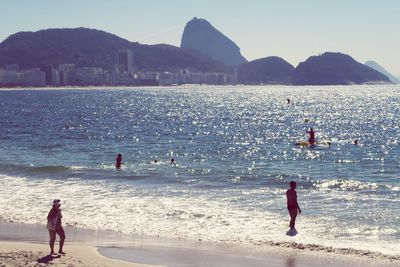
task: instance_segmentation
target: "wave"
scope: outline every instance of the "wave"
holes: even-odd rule
[[[90,180],[99,179],[112,179],[135,180],[142,180],[152,178],[157,179],[161,177],[154,176],[142,175],[138,175],[128,172],[130,171],[118,170],[117,172],[114,166],[107,168],[102,167],[96,168],[92,168],[85,166],[32,166],[9,164],[0,164],[0,174],[3,174],[13,176],[20,176],[33,178],[56,179],[92,179]],[[167,176],[162,178],[168,178]]]
[[[6,164],[0,164],[0,171],[9,172],[15,172],[46,173],[54,173],[67,171],[72,170],[83,170],[87,168],[88,167],[82,166],[65,166],[61,165],[57,166],[28,166],[24,165]]]
[[[298,240],[281,235],[288,220],[281,197],[285,192],[271,192],[269,187],[253,190],[223,190],[213,187],[211,191],[200,188],[177,187],[165,184],[153,186],[156,181],[150,179],[151,186],[136,185],[128,186],[123,182],[112,180],[108,182],[86,180],[82,182],[80,178],[63,183],[57,180],[47,179],[39,182],[34,179],[23,179],[0,176],[5,186],[1,192],[10,203],[17,203],[21,200],[39,204],[26,210],[16,210],[5,202],[1,202],[2,213],[0,218],[18,220],[25,222],[40,223],[43,219],[49,199],[55,193],[62,198],[69,212],[64,223],[91,229],[106,229],[128,233],[133,233],[190,239],[195,240],[200,236],[202,240],[253,244],[257,243],[286,247],[341,253],[346,252],[324,246],[348,246],[356,249],[377,250],[382,253],[396,251],[396,247],[392,242],[396,242],[398,237],[394,205],[388,210],[394,213],[387,217],[374,216],[370,219],[384,220],[379,225],[377,232],[365,234],[365,228],[369,231],[375,227],[375,222],[362,225],[347,220],[346,218],[352,211],[343,212],[350,206],[344,205],[341,212],[331,218],[318,211],[328,202],[315,203],[315,212],[305,206],[306,215],[301,217],[304,233],[300,238],[301,244],[289,242]],[[113,171],[114,177],[109,170],[102,178],[115,178],[140,179],[140,176],[134,176],[118,171]],[[370,236],[377,237],[380,244],[363,246]],[[364,251],[353,250],[345,253],[377,255]],[[333,226],[348,223],[351,225],[345,229]],[[12,188],[20,194],[14,194],[6,188]],[[323,223],[318,221],[325,215]],[[342,235],[343,241],[336,239]],[[81,203],[90,203],[82,207]],[[81,216],[81,214],[90,214],[90,216]],[[310,198],[304,195],[306,201]],[[310,199],[315,200],[313,194]],[[60,172],[53,176],[58,177]],[[102,214],[97,214],[100,209]]]
[[[66,166],[62,165],[56,166],[32,166],[9,164],[0,164],[0,174],[38,178],[43,178],[66,179],[70,178],[93,179],[112,179],[141,180],[145,179],[154,181],[158,180],[164,182],[190,184],[196,184],[200,187],[214,188],[229,187],[237,187],[239,186],[252,188],[257,187],[265,187],[279,189],[287,188],[289,181],[294,180],[298,180],[299,187],[306,190],[329,191],[342,191],[353,192],[368,191],[374,193],[383,193],[392,192],[396,193],[400,191],[399,186],[394,184],[386,184],[342,178],[317,180],[313,181],[310,177],[304,177],[300,178],[291,174],[285,173],[272,173],[265,175],[264,179],[244,175],[231,177],[226,177],[191,176],[178,178],[174,177],[160,169],[158,173],[154,172],[139,174],[129,169],[124,168],[120,170],[116,171],[114,165],[101,165],[96,168],[84,166]],[[152,168],[157,164],[149,163]]]
[[[319,190],[324,191],[338,190],[341,191],[366,191],[364,190],[374,191],[383,190],[398,191],[398,187],[393,186],[389,185],[380,184],[373,182],[360,181],[356,180],[346,179],[334,179],[332,180],[325,180],[314,182],[313,186]]]
[[[39,166],[37,167],[34,166],[30,167],[25,167],[25,169],[33,172],[44,173],[49,173],[62,172],[70,170],[75,170],[75,168],[74,167],[62,166]],[[81,167],[77,169],[82,169],[85,167]]]
[[[293,180],[298,182],[298,187],[304,190],[331,191],[342,191],[353,192],[368,191],[376,193],[382,192],[383,193],[390,191],[393,192],[399,192],[400,188],[398,185],[392,184],[356,180],[354,179],[338,178],[315,180],[308,176],[300,177],[291,174],[279,173],[275,173],[267,176],[268,179],[265,179],[261,181],[260,185],[264,186],[282,188],[287,188],[289,182]],[[231,181],[233,182],[237,182],[237,179]]]

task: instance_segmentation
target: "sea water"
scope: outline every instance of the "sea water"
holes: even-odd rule
[[[370,86],[295,87],[285,86],[236,86],[216,87],[194,86],[163,88],[58,89],[44,90],[0,90],[0,220],[45,224],[53,197],[62,199],[63,220],[65,224],[83,228],[112,230],[154,236],[257,245],[267,243],[280,244],[291,242],[375,251],[399,256],[400,226],[400,85],[375,85]],[[296,227],[299,233],[293,237],[286,235],[289,221],[285,193],[291,180],[298,182],[298,200],[303,212],[298,218]],[[308,140],[306,129],[315,128],[317,140],[322,143],[312,147],[298,147],[294,143]],[[122,153],[124,165],[121,170],[115,170],[115,156]],[[170,164],[171,157],[175,159],[175,164]]]

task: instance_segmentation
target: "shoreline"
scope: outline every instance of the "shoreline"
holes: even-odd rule
[[[86,230],[67,226],[64,228],[66,232],[66,240],[64,248],[65,255],[56,254],[52,256],[48,255],[50,249],[48,244],[49,238],[47,230],[45,225],[14,222],[7,222],[0,219],[0,260],[1,266],[44,266],[39,264],[51,265],[56,267],[75,266],[130,267],[161,267],[156,265],[141,264],[131,261],[125,261],[121,259],[107,257],[99,252],[99,246],[114,246],[116,243],[123,244],[117,233],[109,233],[105,231]],[[59,237],[57,236],[55,244],[55,251],[58,251]]]
[[[176,89],[186,88],[209,87],[234,87],[232,88],[241,87],[284,87],[299,88],[303,87],[310,88],[320,87],[324,88],[325,87],[329,88],[334,87],[340,87],[347,86],[352,87],[375,86],[400,86],[400,84],[392,83],[363,83],[365,84],[329,85],[302,85],[280,84],[225,84],[221,85],[205,84],[188,84],[166,85],[152,85],[154,86],[146,85],[141,86],[139,85],[134,85],[130,86],[124,85],[103,85],[65,86],[51,86],[37,87],[33,86],[29,87],[22,86],[8,87],[0,87],[0,91],[27,90],[79,90],[102,89],[113,89],[117,90],[126,89],[167,89],[171,88]]]
[[[330,248],[322,249],[319,245],[284,244],[269,242],[264,242],[256,246],[250,246],[234,244],[167,239],[151,237],[144,237],[104,230],[89,230],[71,227],[65,227],[67,236],[65,250],[69,256],[80,250],[76,247],[84,246],[86,250],[93,248],[103,257],[105,262],[110,259],[136,264],[128,266],[138,266],[142,264],[156,266],[228,266],[236,267],[243,266],[263,266],[267,261],[271,267],[330,266],[344,267],[371,266],[400,266],[400,256],[393,256],[370,252],[347,249],[334,249]],[[25,244],[35,244],[48,253],[48,235],[44,225],[38,225],[0,221],[0,244],[7,243],[16,243],[19,251],[30,247]],[[58,238],[55,246],[58,248]],[[111,261],[107,266],[113,266]],[[0,252],[0,257],[4,256]]]

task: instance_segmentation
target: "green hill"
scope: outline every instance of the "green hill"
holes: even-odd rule
[[[145,45],[131,42],[112,34],[98,30],[83,28],[75,28],[73,29],[52,29],[42,30],[35,32],[20,32],[10,36],[0,44],[0,66],[4,66],[8,64],[17,64],[22,68],[28,68],[37,67],[44,64],[50,64],[54,66],[65,63],[74,64],[78,67],[101,67],[108,70],[112,70],[117,63],[117,52],[121,49],[131,49],[134,55],[134,63],[138,70],[145,71],[176,71],[182,69],[188,69],[194,71],[221,72],[229,72],[230,68],[215,60],[194,50],[180,48],[169,45]]]
[[[295,85],[341,85],[352,84],[375,83],[390,83],[389,78],[377,71],[367,66],[356,61],[347,54],[327,52],[321,55],[309,57],[306,61],[299,64],[295,69],[293,73],[292,82]]]
[[[238,82],[245,84],[291,84],[291,76],[293,72],[294,68],[293,66],[281,58],[273,56],[255,60],[247,63],[241,64],[238,68]]]

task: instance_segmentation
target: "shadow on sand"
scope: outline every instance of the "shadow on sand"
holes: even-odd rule
[[[296,267],[296,259],[291,257],[289,258],[288,258],[286,262],[286,266],[284,267]]]
[[[291,229],[285,233],[287,234],[285,235],[292,236],[296,236],[298,232],[297,231],[296,229]]]
[[[58,255],[55,256],[51,255],[47,255],[37,260],[38,263],[43,263],[47,264],[51,262],[54,259],[60,258],[62,256]]]

